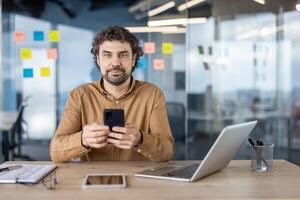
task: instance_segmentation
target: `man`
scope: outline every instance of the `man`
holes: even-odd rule
[[[69,95],[61,121],[55,135],[51,141],[50,152],[52,160],[56,162],[66,162],[74,158],[80,157],[83,160],[140,160],[167,161],[171,159],[174,149],[174,142],[167,117],[165,97],[159,88],[151,84],[136,80],[131,75],[137,64],[137,60],[144,54],[136,37],[127,30],[121,27],[115,27],[109,27],[97,34],[93,41],[91,51],[102,75],[101,79],[93,83],[85,84],[71,91]],[[124,110],[126,123],[125,127],[113,127],[111,132],[108,127],[104,125],[103,116],[104,109],[114,109],[116,108]]]

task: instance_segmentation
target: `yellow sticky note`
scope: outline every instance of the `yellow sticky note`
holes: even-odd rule
[[[40,69],[40,76],[43,77],[49,77],[50,75],[50,67],[43,67],[41,68]]]
[[[163,43],[162,46],[162,53],[165,54],[172,54],[173,52],[173,43]]]
[[[60,32],[58,31],[50,31],[49,34],[49,41],[53,42],[57,42],[60,41]]]
[[[31,49],[26,48],[22,48],[20,54],[20,58],[23,59],[30,59],[32,57],[32,53]]]

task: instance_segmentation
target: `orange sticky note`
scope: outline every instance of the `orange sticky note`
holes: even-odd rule
[[[173,43],[163,43],[162,46],[162,53],[165,54],[172,54],[173,52]]]
[[[56,30],[54,31],[50,31],[49,34],[49,41],[53,42],[57,42],[60,41],[60,32]]]
[[[47,50],[47,58],[50,59],[57,59],[57,53],[58,55],[57,50],[56,48],[50,48],[48,49]]]
[[[153,59],[153,68],[156,70],[164,70],[165,66],[165,63],[163,59]]]
[[[21,59],[30,59],[32,55],[31,49],[26,48],[22,48],[20,54]]]
[[[50,67],[43,67],[41,68],[40,69],[40,76],[43,77],[49,77],[50,75]]]
[[[144,53],[147,54],[151,54],[155,53],[155,43],[153,42],[145,42],[144,45]]]
[[[13,40],[16,42],[23,42],[25,39],[25,33],[20,31],[17,31],[13,32]]]

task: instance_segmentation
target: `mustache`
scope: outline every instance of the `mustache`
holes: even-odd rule
[[[124,69],[119,66],[117,66],[113,68],[107,70],[106,73],[108,73],[115,70],[119,71],[123,71],[121,72],[125,73],[125,69]]]

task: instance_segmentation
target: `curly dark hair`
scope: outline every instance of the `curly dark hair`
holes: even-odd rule
[[[136,56],[136,60],[132,71],[137,67],[138,67],[138,61],[140,57],[144,54],[143,50],[140,46],[139,41],[135,36],[126,29],[122,27],[118,26],[112,26],[106,28],[102,31],[98,33],[97,34],[94,39],[93,39],[91,52],[94,56],[93,55],[94,60],[97,65],[97,56],[99,55],[99,51],[100,45],[104,43],[106,41],[112,41],[114,40],[122,42],[128,42],[130,45],[132,50],[132,54]]]

